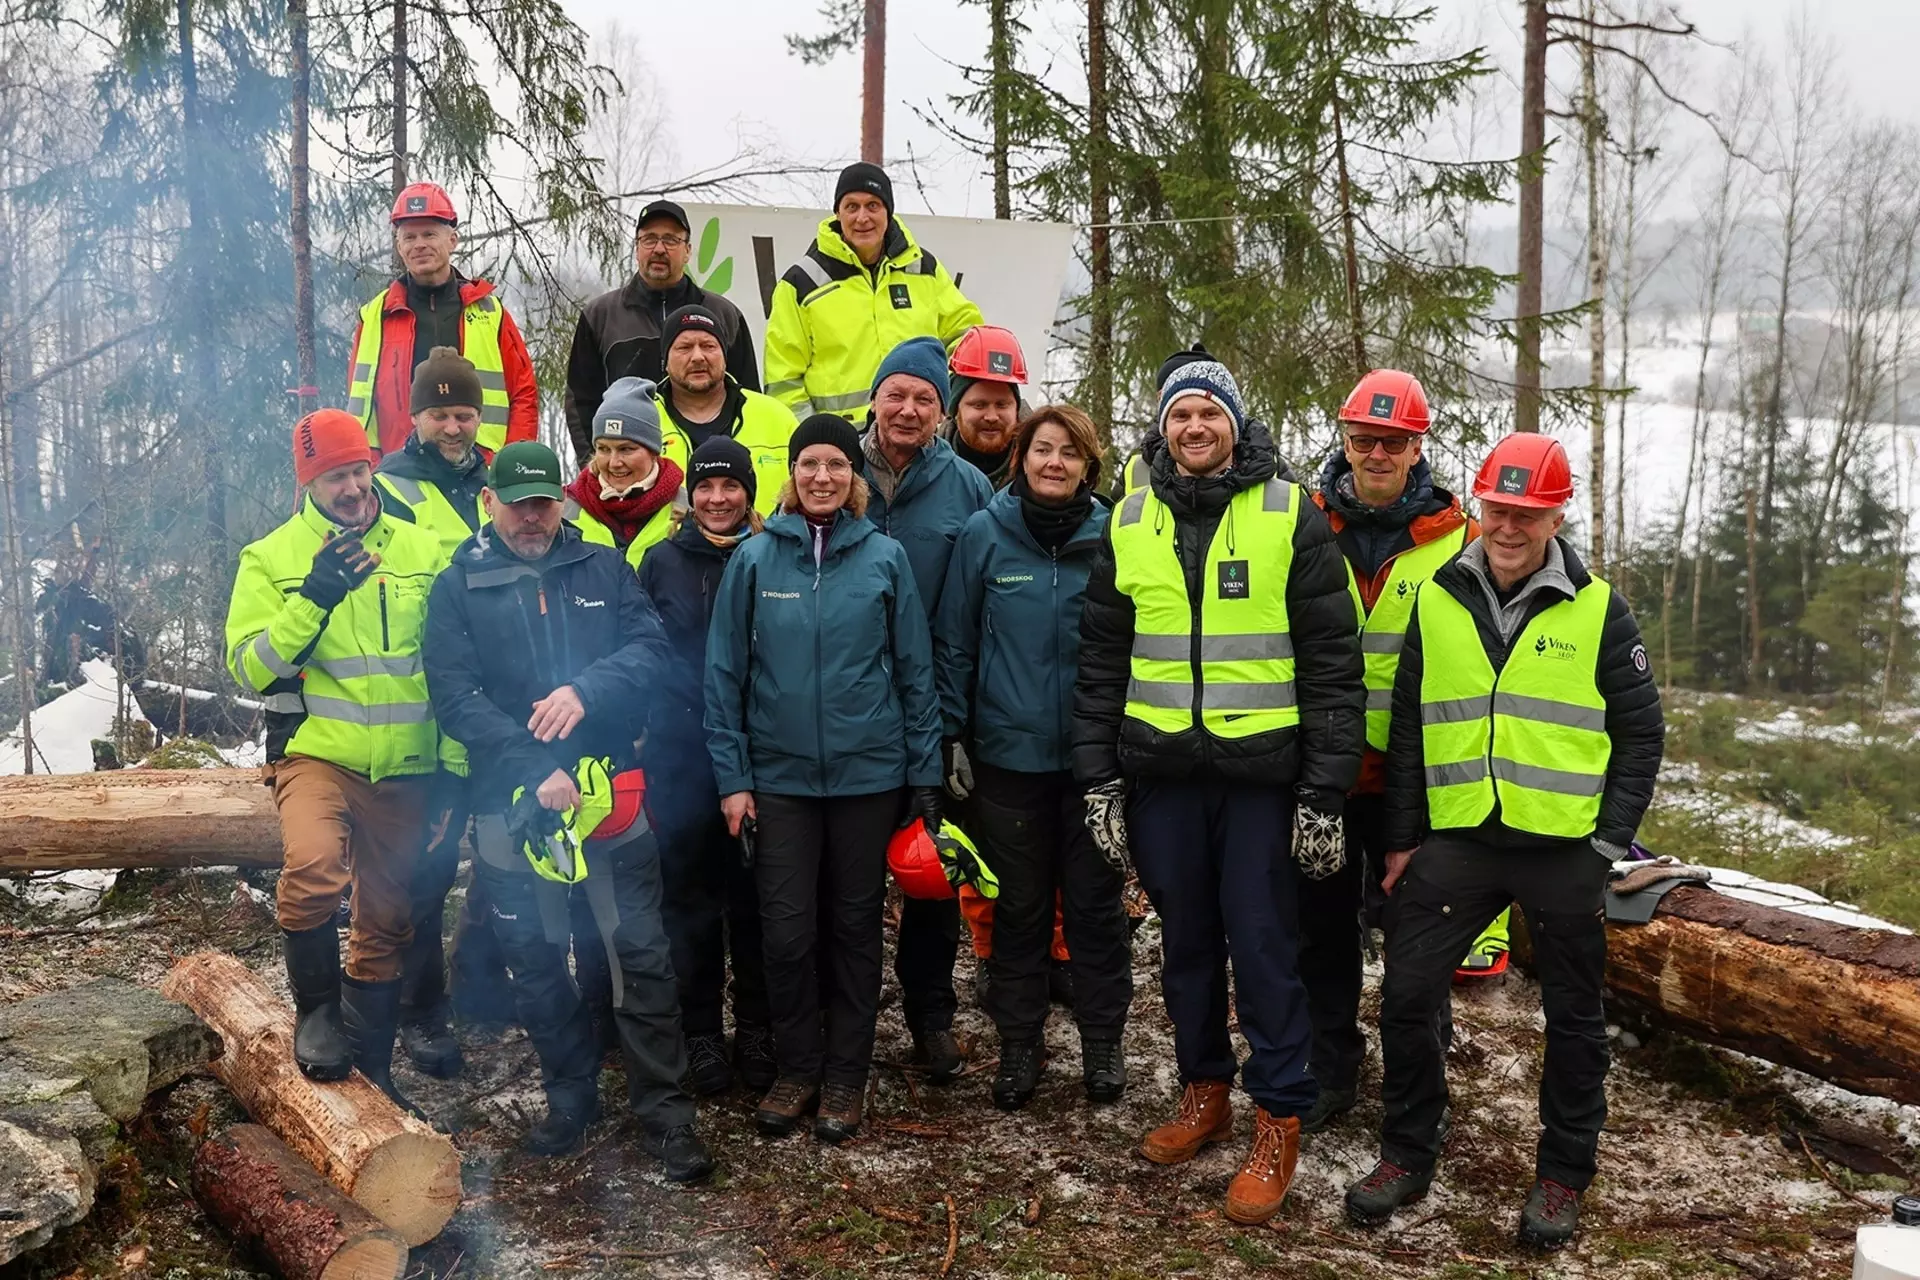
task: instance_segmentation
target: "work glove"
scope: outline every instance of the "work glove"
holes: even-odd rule
[[[961,740],[956,737],[943,740],[943,770],[945,790],[956,800],[965,800],[972,792],[974,785],[974,777],[969,756]]]
[[[935,787],[910,787],[908,793],[905,807],[897,826],[902,829],[908,827],[917,819],[923,819],[929,836],[940,832],[944,814],[941,788]]]
[[[526,787],[505,815],[510,846],[517,850],[529,842],[537,844],[559,831],[564,824],[561,812],[546,809],[539,801],[536,787]]]
[[[1085,821],[1095,845],[1108,865],[1116,872],[1124,876],[1128,868],[1130,857],[1124,811],[1125,785],[1123,780],[1115,779],[1094,787],[1085,793],[1086,814]]]
[[[362,584],[372,573],[376,561],[366,552],[359,535],[347,535],[326,541],[315,553],[310,570],[298,592],[323,610],[331,611],[343,602],[350,591]]]
[[[1346,852],[1342,804],[1329,802],[1314,789],[1302,787],[1298,793],[1293,828],[1292,853],[1302,872],[1310,880],[1324,880],[1338,873],[1345,864]]]

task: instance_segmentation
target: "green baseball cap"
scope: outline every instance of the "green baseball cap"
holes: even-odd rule
[[[558,501],[564,499],[561,465],[553,450],[538,441],[521,441],[506,445],[496,453],[489,470],[488,485],[500,500],[510,504],[533,498],[546,498]]]

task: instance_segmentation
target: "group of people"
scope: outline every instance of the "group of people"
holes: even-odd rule
[[[1500,440],[1478,471],[1475,522],[1421,457],[1431,412],[1414,377],[1370,372],[1339,411],[1340,444],[1315,482],[1288,467],[1227,369],[1198,346],[1161,367],[1154,427],[1110,485],[1099,426],[1073,405],[1028,406],[1019,344],[983,319],[895,215],[884,172],[852,165],[812,246],[775,289],[764,353],[765,395],[740,313],[684,276],[691,227],[669,200],[641,210],[633,279],[587,306],[574,339],[566,402],[578,473],[528,431],[531,362],[491,287],[455,273],[453,204],[426,183],[401,192],[392,217],[403,274],[362,312],[347,409],[310,413],[292,433],[299,512],[244,553],[226,627],[230,669],[267,707],[268,767],[286,843],[278,900],[301,1070],[322,1081],[359,1071],[407,1107],[391,1073],[395,1044],[426,1074],[462,1069],[448,1010],[509,1007],[537,1049],[548,1112],[524,1140],[539,1155],[569,1152],[599,1115],[598,1062],[617,1042],[643,1146],[675,1181],[712,1172],[693,1097],[747,1085],[761,1132],[842,1141],[860,1130],[877,1032],[889,867],[904,891],[894,966],[919,1068],[936,1084],[959,1078],[966,1053],[953,1033],[960,882],[994,884],[991,913],[971,910],[999,1052],[992,1101],[1017,1111],[1041,1086],[1054,978],[1068,975],[1086,1099],[1111,1104],[1128,1086],[1122,1042],[1134,988],[1125,883],[1135,875],[1157,914],[1182,1098],[1138,1150],[1169,1165],[1233,1136],[1235,1080],[1255,1107],[1249,1144],[1223,1205],[1234,1222],[1263,1223],[1283,1206],[1302,1140],[1355,1107],[1364,1058],[1359,996],[1366,929],[1385,930],[1381,1160],[1346,1196],[1351,1219],[1377,1226],[1431,1185],[1446,1125],[1450,979],[1511,904],[1527,913],[1548,1017],[1537,1181],[1521,1215],[1520,1237],[1549,1248],[1572,1237],[1605,1112],[1603,884],[1649,804],[1663,739],[1659,699],[1631,612],[1559,534],[1573,479],[1561,446],[1537,434]],[[474,873],[448,957],[441,922],[466,839]],[[333,914],[352,885],[345,966]]]

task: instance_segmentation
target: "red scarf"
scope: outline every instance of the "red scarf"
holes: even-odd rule
[[[625,547],[636,537],[649,519],[672,501],[681,489],[684,477],[682,469],[670,459],[662,457],[657,463],[657,478],[646,490],[615,499],[602,499],[600,477],[589,469],[584,470],[565,490],[585,511],[613,530],[618,546]]]

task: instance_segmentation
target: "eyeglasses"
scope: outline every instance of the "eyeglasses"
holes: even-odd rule
[[[830,478],[839,479],[847,477],[852,471],[851,463],[845,460],[831,460],[824,462],[814,459],[808,459],[800,462],[795,469],[795,474],[802,478],[812,478],[824,471]]]
[[[637,242],[640,248],[650,250],[654,249],[683,247],[689,243],[687,237],[676,235],[650,235],[639,236]]]
[[[1346,446],[1358,456],[1365,457],[1371,454],[1377,446],[1389,456],[1398,457],[1413,443],[1414,437],[1410,435],[1386,436],[1346,435],[1345,440]]]

